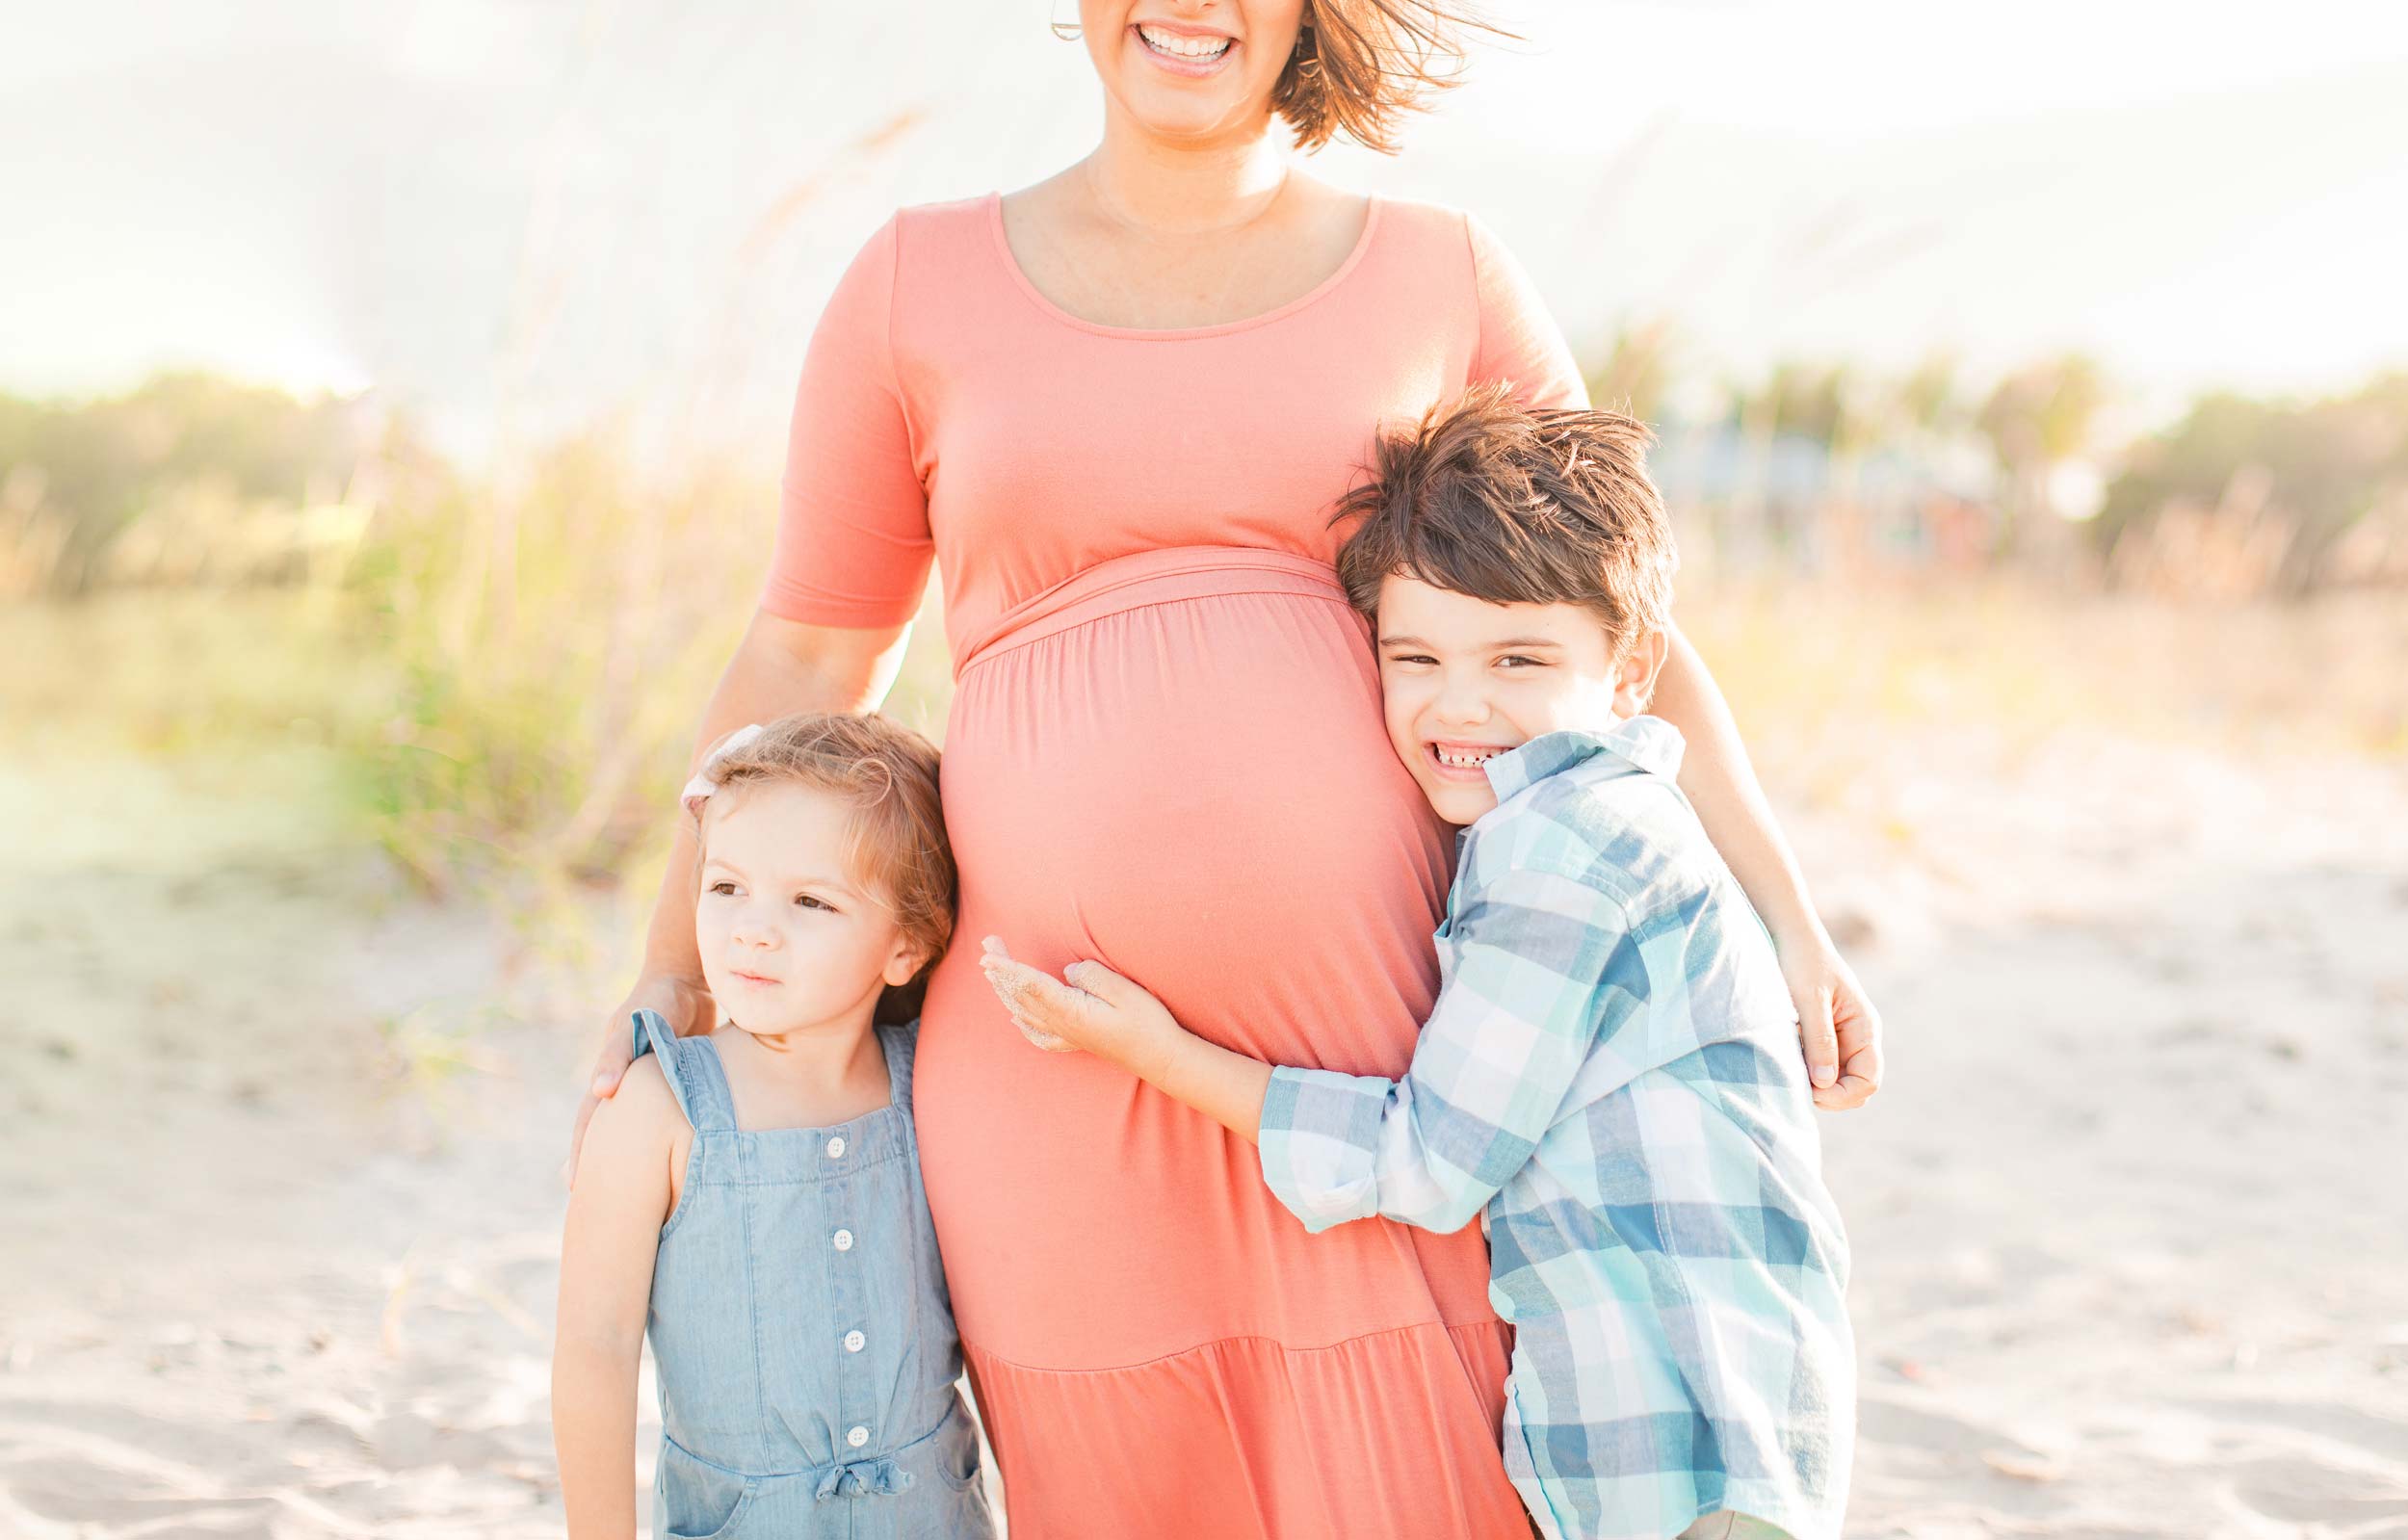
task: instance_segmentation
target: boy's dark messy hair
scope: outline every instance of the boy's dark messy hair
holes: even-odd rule
[[[1338,551],[1337,572],[1354,609],[1374,619],[1382,580],[1396,574],[1491,603],[1576,604],[1597,616],[1617,659],[1649,631],[1668,628],[1676,553],[1662,500],[1646,473],[1644,454],[1654,435],[1641,422],[1615,411],[1526,408],[1501,384],[1477,387],[1452,407],[1434,408],[1414,431],[1379,436],[1370,481],[1343,498],[1330,523],[1362,519]]]

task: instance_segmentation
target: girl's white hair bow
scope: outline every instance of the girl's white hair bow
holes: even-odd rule
[[[698,819],[707,800],[719,784],[717,770],[727,757],[760,738],[765,732],[764,724],[752,723],[730,731],[716,742],[706,753],[697,770],[681,791],[681,802],[687,811]]]

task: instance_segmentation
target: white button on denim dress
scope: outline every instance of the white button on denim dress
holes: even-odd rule
[[[841,1536],[852,1540],[989,1540],[994,1524],[981,1487],[978,1439],[955,1387],[962,1362],[919,1169],[909,1105],[916,1027],[877,1028],[890,1077],[891,1104],[836,1128],[739,1131],[716,1043],[708,1035],[678,1039],[656,1012],[635,1014],[635,1054],[653,1053],[694,1134],[680,1200],[661,1232],[648,1317],[665,1432],[655,1478],[654,1534],[662,1540],[757,1540]]]

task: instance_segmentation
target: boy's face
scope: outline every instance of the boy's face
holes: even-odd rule
[[[1393,574],[1382,583],[1375,628],[1386,725],[1391,743],[1439,816],[1453,824],[1469,825],[1497,804],[1483,768],[1488,760],[1539,736],[1569,727],[1596,731],[1642,712],[1666,650],[1662,633],[1648,633],[1623,658],[1614,657],[1605,627],[1589,612],[1571,604],[1497,604]]]
[[[795,783],[766,782],[719,791],[706,805],[702,831],[705,852],[695,914],[696,938],[707,985],[723,1018],[757,1035],[866,1024],[884,986],[907,982],[918,967],[909,940],[887,909],[863,890],[845,859],[851,809],[838,796]]]

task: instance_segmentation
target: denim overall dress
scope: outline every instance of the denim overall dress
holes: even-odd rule
[[[994,1525],[981,1486],[978,1437],[955,1387],[962,1362],[918,1163],[910,1102],[916,1026],[877,1029],[889,1072],[891,1105],[832,1128],[739,1131],[717,1045],[709,1036],[677,1037],[656,1012],[635,1013],[635,1055],[652,1052],[694,1133],[681,1195],[660,1235],[647,1326],[655,1358],[664,1436],[653,1487],[656,1540],[764,1540],[827,1536],[860,1540],[989,1540]]]

